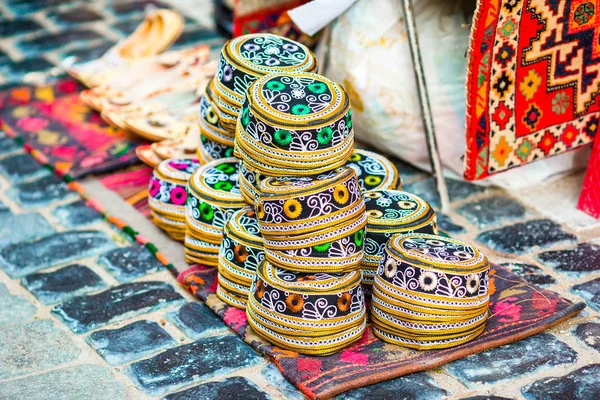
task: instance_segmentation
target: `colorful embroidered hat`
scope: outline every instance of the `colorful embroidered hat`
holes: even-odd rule
[[[253,206],[255,203],[258,196],[258,185],[260,182],[261,178],[260,174],[254,172],[246,168],[243,161],[240,161],[240,174],[239,178],[240,190],[242,195],[247,203]]]
[[[345,166],[353,168],[356,172],[359,183],[363,191],[372,190],[402,190],[402,184],[401,179],[395,166],[386,158],[380,154],[362,149],[354,149],[354,151],[348,160]]]
[[[188,180],[191,175],[200,165],[197,160],[183,159],[168,159],[161,162],[154,171],[149,183],[149,192],[148,203],[151,210],[154,222],[160,228],[164,230],[176,240],[182,240],[186,230],[185,219],[185,206],[187,199],[187,194],[186,189]]]
[[[250,325],[259,336],[280,347],[306,354],[321,355],[331,354],[347,346],[361,337],[366,327],[366,318],[364,298],[360,280],[360,273],[356,271],[345,274],[332,274],[320,273],[312,274],[294,273],[274,266],[266,260],[259,265],[255,279],[251,287],[246,311]]]
[[[264,259],[264,253],[263,240],[260,233],[254,210],[250,207],[246,207],[233,213],[225,226],[219,254],[218,268],[219,272],[219,285],[221,285],[221,276],[224,280],[225,292],[236,295],[239,299],[243,299],[245,304],[252,281],[258,266]],[[239,308],[238,302],[231,304],[227,296],[221,300]]]
[[[246,91],[252,82],[265,75],[281,72],[293,73],[304,72],[316,72],[318,65],[314,54],[305,46],[290,39],[271,34],[257,33],[238,37],[227,42],[222,49],[215,81],[216,87],[220,95],[230,103],[241,106],[246,96]]]
[[[421,233],[438,234],[435,212],[427,202],[419,197],[410,193],[396,190],[363,191],[368,221],[366,226],[365,253],[362,263],[363,271],[363,283],[368,285],[372,284],[376,270],[379,266],[384,247],[392,236],[403,233]]]
[[[185,258],[187,263],[194,264],[202,264],[208,266],[217,267],[218,263],[218,255],[220,246],[218,244],[210,243],[195,235],[194,231],[188,230],[185,236],[184,244],[185,248]]]
[[[244,161],[248,169],[269,176],[303,176],[323,173],[344,165],[353,152],[353,144],[352,113],[348,96],[341,86],[320,75],[310,73],[292,74],[276,74],[265,76],[254,83],[248,90],[248,95],[237,125],[235,146],[236,152]]]
[[[200,100],[199,107],[200,112],[198,118],[198,126],[202,135],[215,142],[229,146],[233,146],[235,135],[235,131],[226,129],[221,122],[217,107],[212,97],[209,84]]]
[[[452,347],[466,342],[478,336],[484,330],[488,315],[489,292],[488,287],[490,263],[476,248],[460,241],[429,234],[396,235],[387,243],[374,281],[372,301],[372,321],[375,335],[386,341],[417,349],[431,349]]]
[[[233,147],[219,143],[208,138],[202,134],[200,134],[200,146],[197,148],[196,152],[199,162],[203,165],[212,161],[224,158],[228,158],[233,156]]]
[[[243,208],[246,204],[240,192],[238,183],[239,169],[238,159],[232,157],[214,161],[200,167],[190,178],[188,184],[188,198],[185,215],[187,224],[188,232],[193,232],[195,236],[214,244],[220,244],[224,225],[231,214],[238,209]]]

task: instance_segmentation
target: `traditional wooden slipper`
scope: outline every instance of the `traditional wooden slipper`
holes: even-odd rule
[[[140,117],[125,118],[125,126],[132,132],[147,140],[156,142],[168,139],[179,139],[184,137],[192,131],[195,127],[195,116],[191,114],[179,116],[163,112],[159,112]]]
[[[106,83],[107,79],[122,67],[137,59],[156,55],[161,53],[173,43],[181,34],[185,20],[178,14],[170,10],[161,9],[151,11],[131,35],[111,48],[99,59],[83,63],[77,63],[77,57],[68,57],[61,62],[63,66],[69,74],[90,88]]]
[[[196,151],[200,143],[200,135],[197,127],[192,126],[188,133],[185,137],[177,139],[171,139],[165,140],[151,144],[151,149],[161,158],[166,159],[170,158],[187,159],[193,159],[197,158]]]
[[[137,157],[145,164],[153,168],[159,165],[163,160],[151,149],[151,145],[140,145],[135,150]]]

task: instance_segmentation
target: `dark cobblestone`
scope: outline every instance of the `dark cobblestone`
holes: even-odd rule
[[[484,232],[478,235],[476,239],[480,242],[493,249],[500,252],[512,254],[523,254],[535,248],[543,248],[563,242],[571,242],[576,240],[575,236],[563,231],[559,225],[552,221],[547,219],[541,219],[539,220],[533,220],[504,227]]]
[[[73,264],[48,273],[37,273],[26,276],[22,280],[23,286],[36,296],[45,305],[53,304],[93,291],[105,288],[107,285],[97,274],[87,267],[79,264]]]
[[[43,207],[55,201],[65,199],[69,197],[75,197],[74,192],[71,192],[65,184],[58,178],[52,175],[32,182],[25,182],[14,185],[14,190],[11,190],[13,198],[24,208],[37,207]]]
[[[84,333],[107,324],[130,318],[137,315],[159,309],[171,304],[175,304],[183,300],[182,296],[175,292],[171,285],[161,282],[138,282],[117,286],[97,294],[76,297],[62,304],[55,306],[52,311],[59,318],[75,333]]]
[[[0,173],[9,179],[11,182],[16,183],[35,178],[40,178],[44,176],[48,176],[50,173],[49,169],[44,168],[28,154],[20,153],[22,154],[17,154],[1,159],[0,160]]]
[[[461,226],[454,223],[449,216],[436,211],[436,216],[438,227],[444,231],[448,233],[453,234],[464,233],[466,230]]]
[[[20,35],[36,31],[42,29],[42,26],[37,22],[29,18],[16,18],[18,19],[0,21],[0,37],[4,38],[16,35]]]
[[[492,395],[479,395],[470,397],[464,398],[460,399],[462,400],[514,400],[514,399],[503,397],[496,396]]]
[[[79,6],[63,12],[54,12],[48,13],[48,18],[55,22],[56,24],[66,26],[74,25],[82,23],[89,22],[98,21],[102,19],[102,15],[95,11],[87,7],[83,6]]]
[[[437,193],[435,180],[432,176],[406,185],[403,189],[420,197],[429,202],[431,206],[438,208],[440,205]],[[466,182],[449,179],[446,179],[450,200],[453,201],[464,199],[475,193],[485,192],[486,188],[474,185]]]
[[[480,228],[484,228],[506,222],[520,220],[526,215],[526,209],[520,203],[509,197],[505,196],[494,196],[473,202],[467,203],[459,207],[456,211],[463,216],[470,222]]]
[[[75,202],[60,206],[53,210],[53,214],[65,227],[72,228],[91,224],[103,219],[103,216],[99,212],[87,205],[81,200],[74,201]]]
[[[574,332],[576,337],[582,341],[588,346],[600,352],[600,323],[587,322],[581,324],[577,326]]]
[[[562,377],[549,377],[538,380],[532,384],[525,387],[521,391],[526,398],[532,400],[588,400],[600,398],[600,364],[591,364],[576,370]]]
[[[220,39],[223,37],[212,30],[203,28],[199,28],[191,30],[184,31],[175,42],[173,45],[174,49],[186,47],[192,45],[212,39]]]
[[[87,46],[83,48],[65,51],[66,52],[61,53],[61,58],[71,57],[75,57],[78,62],[85,62],[90,61],[96,59],[100,57],[115,44],[110,41],[105,40],[98,44],[91,46]]]
[[[0,72],[7,77],[9,82],[20,82],[26,74],[34,72],[45,72],[55,67],[55,65],[43,56],[33,56],[20,61],[7,61],[0,65]]]
[[[7,0],[6,2],[9,8],[18,15],[22,15],[34,12],[54,6],[72,3],[74,0]]]
[[[215,376],[228,374],[236,370],[262,362],[263,358],[257,355],[253,350],[234,335],[229,335],[202,339],[195,342],[170,349],[154,357],[136,362],[129,366],[128,373],[139,388],[153,395],[159,395],[190,383],[211,378]]]
[[[396,399],[431,400],[441,399],[449,393],[438,387],[433,379],[425,373],[421,372],[382,382],[372,385],[349,391],[337,397],[338,400],[346,399],[351,400],[357,400]]]
[[[49,320],[38,320],[25,324],[8,326],[0,329],[0,379],[4,379],[47,369],[72,361],[78,357],[80,350],[64,332],[60,330]]]
[[[5,325],[18,323],[32,318],[36,312],[36,307],[31,302],[20,296],[11,295],[5,285],[0,284],[0,326]],[[0,359],[0,366],[2,365],[2,361]]]
[[[0,215],[4,214],[5,215],[9,213],[10,213],[10,209],[1,201],[0,202]]]
[[[17,151],[19,148],[13,139],[7,136],[6,135],[5,133],[0,131],[0,155],[11,153]]]
[[[269,362],[263,369],[262,367],[261,373],[270,384],[278,389],[284,396],[288,400],[304,400],[307,398],[299,390],[286,379],[283,376],[279,370],[274,363]]]
[[[141,0],[143,1],[123,2],[116,2],[108,7],[115,13],[122,16],[124,15],[144,13],[146,9],[154,7],[157,8],[172,8],[164,3],[157,0]]]
[[[57,33],[50,33],[42,35],[32,39],[19,40],[16,45],[20,50],[26,54],[30,54],[35,53],[53,50],[65,45],[67,42],[70,46],[75,43],[80,42],[103,38],[100,34],[93,30],[89,29],[77,29],[73,30],[67,30]]]
[[[175,310],[169,312],[165,318],[180,329],[189,337],[194,340],[213,334],[226,328],[221,319],[217,316],[205,305],[199,302],[190,302]]]
[[[571,291],[579,295],[586,300],[587,304],[596,311],[600,311],[600,277],[595,279],[581,284],[576,285],[572,287]]]
[[[93,349],[97,351],[106,361],[110,365],[118,365],[147,356],[167,347],[177,344],[170,335],[155,322],[145,320],[137,321],[118,329],[97,331],[92,333],[87,337],[87,341]]]
[[[533,373],[543,367],[550,367],[558,365],[574,363],[577,359],[577,353],[567,345],[548,333],[542,333],[535,336],[510,344],[489,350],[452,362],[445,367],[453,375],[468,386],[479,383],[490,383],[509,378],[516,378],[522,375]]]
[[[550,285],[556,283],[556,280],[550,275],[544,273],[542,269],[535,265],[527,263],[517,262],[511,262],[507,263],[501,263],[500,265],[504,266],[510,271],[520,276],[525,279],[528,283],[541,286]]]
[[[179,392],[166,396],[164,400],[205,400],[216,399],[239,400],[245,400],[249,399],[256,400],[267,400],[272,398],[269,395],[256,386],[252,381],[242,377],[233,377],[218,381],[210,382]]]
[[[554,251],[549,251],[542,253],[537,256],[545,265],[560,271],[573,272],[588,272],[600,270],[600,246],[587,243],[580,243],[577,248],[573,249]]]
[[[56,232],[41,215],[36,213],[15,214],[9,213],[0,213],[0,248],[10,244],[38,239],[50,235]]]
[[[115,247],[114,242],[107,237],[105,233],[98,231],[73,231],[54,234],[33,242],[12,244],[0,249],[0,267],[6,271],[11,277],[21,277],[39,270],[71,261],[96,255]]]
[[[163,269],[163,265],[143,246],[129,246],[129,247],[114,249],[104,254],[99,258],[98,262],[107,268],[119,282],[126,282],[147,274]]]

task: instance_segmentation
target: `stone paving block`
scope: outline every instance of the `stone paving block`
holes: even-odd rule
[[[461,214],[470,222],[480,228],[497,225],[506,222],[510,222],[522,219],[526,213],[526,208],[522,206],[519,202],[509,197],[499,195],[464,204],[456,209],[457,213]]]
[[[16,183],[37,178],[39,178],[50,175],[50,171],[45,168],[28,154],[21,153],[0,159],[0,174],[4,175],[11,182]]]
[[[26,208],[35,207],[43,207],[55,201],[65,199],[69,197],[76,197],[75,193],[70,191],[66,185],[57,177],[53,175],[31,182],[27,182],[16,184],[10,191],[12,196],[21,206]]]
[[[392,380],[385,381],[375,384],[346,392],[335,399],[340,400],[386,399],[434,400],[444,398],[448,393],[443,389],[439,388],[431,377],[425,373],[421,372],[403,376]]]
[[[529,283],[536,285],[544,286],[549,285],[556,283],[556,280],[550,275],[544,273],[542,269],[535,265],[527,263],[517,262],[510,262],[506,263],[501,263],[500,265],[504,266],[510,271],[522,277]]]
[[[93,30],[89,29],[75,29],[71,30],[65,30],[58,33],[49,33],[30,39],[24,39],[17,42],[15,46],[25,54],[30,54],[54,50],[66,44],[73,45],[73,44],[103,38],[100,34]]]
[[[437,208],[440,206],[437,194],[435,180],[432,176],[406,185],[403,189],[420,197],[429,202],[431,206]],[[477,186],[467,182],[446,179],[449,196],[451,201],[461,200],[466,198],[473,194],[478,193],[485,192],[487,189],[483,187]]]
[[[15,13],[18,15],[23,15],[38,11],[42,9],[48,8],[54,6],[68,4],[73,2],[73,0],[10,0],[6,1],[8,7]]]
[[[54,209],[52,213],[64,226],[71,228],[78,227],[91,224],[103,219],[103,216],[99,212],[87,205],[81,200],[74,201],[75,202],[60,206]]]
[[[548,219],[538,219],[507,226],[497,229],[486,231],[478,235],[476,239],[487,246],[497,251],[512,254],[523,254],[535,248],[545,248],[563,242],[571,242],[576,241],[576,237],[562,230],[560,226],[554,222]]]
[[[119,282],[125,282],[130,281],[141,276],[161,270],[163,266],[157,258],[152,255],[148,249],[142,246],[135,245],[127,247],[115,249],[103,254],[98,260],[98,263],[106,267]]]
[[[76,297],[62,304],[55,306],[52,311],[59,318],[75,333],[84,333],[107,324],[127,319],[143,313],[150,312],[178,302],[183,302],[183,297],[175,291],[171,285],[161,282],[152,281],[125,284],[112,288],[97,294]]]
[[[113,23],[113,27],[125,36],[129,35],[130,33],[134,31],[136,27],[140,24],[143,19],[143,15],[141,14],[125,20],[121,20],[114,24]]]
[[[436,216],[438,227],[444,231],[449,232],[447,233],[454,234],[463,233],[466,231],[464,227],[456,224],[452,221],[450,217],[440,212],[436,212]]]
[[[492,395],[479,395],[470,397],[464,398],[460,399],[462,400],[514,400],[514,399]]]
[[[175,346],[176,342],[158,323],[145,320],[137,321],[118,329],[108,330],[102,330],[91,333],[86,339],[90,346],[100,354],[106,361],[110,365],[118,365],[147,356],[167,347]]]
[[[177,327],[193,340],[208,336],[220,331],[227,329],[222,320],[205,305],[199,302],[191,302],[185,304],[179,308],[166,314],[166,319]]]
[[[7,399],[45,400],[54,399],[69,400],[73,399],[98,400],[119,400],[129,398],[124,385],[116,379],[107,367],[95,365],[79,365],[74,367],[52,371],[47,373],[10,381],[0,384],[0,398]]]
[[[127,373],[141,390],[153,395],[160,395],[168,391],[172,391],[184,385],[222,375],[228,374],[240,369],[262,362],[263,358],[254,352],[251,347],[245,344],[235,335],[222,336],[205,338],[192,343],[173,348],[151,358],[135,362],[128,367]]]
[[[600,352],[600,323],[591,322],[587,322],[581,324],[576,327],[574,333],[576,337],[582,341],[588,346]]]
[[[124,2],[116,2],[112,4],[108,7],[111,11],[120,16],[144,13],[146,9],[151,7],[158,8],[172,8],[164,3],[160,1],[156,0],[140,0],[142,1]]]
[[[46,273],[35,273],[27,276],[22,279],[23,286],[36,296],[43,304],[48,305],[53,304],[93,291],[104,289],[107,285],[98,275],[86,266],[78,264],[72,264],[54,271]]]
[[[31,56],[33,57],[28,57],[20,61],[16,61],[8,60],[0,65],[0,71],[7,79],[10,83],[18,82],[20,83],[24,76],[33,72],[45,72],[57,66],[43,56]]]
[[[20,148],[19,147],[13,139],[7,136],[6,135],[5,133],[0,131],[0,155],[8,154],[16,151]]]
[[[305,400],[305,396],[293,385],[286,379],[283,376],[279,370],[274,363],[270,362],[261,370],[261,375],[263,375],[271,385],[278,389],[284,396],[288,400]]]
[[[489,350],[452,362],[444,367],[454,376],[469,387],[479,383],[491,383],[510,378],[516,378],[523,375],[533,373],[541,368],[573,363],[577,361],[578,357],[575,351],[552,335],[547,333],[542,333],[535,336],[510,344]]]
[[[549,251],[538,254],[538,258],[545,265],[560,271],[571,272],[588,272],[600,270],[600,246],[587,243],[579,243],[577,248],[573,249],[554,251]]]
[[[212,29],[200,28],[184,31],[178,38],[172,46],[176,49],[185,47],[209,40],[215,39],[219,39],[224,38],[219,34]]]
[[[233,377],[222,380],[210,382],[179,392],[168,395],[163,399],[168,400],[208,400],[216,399],[239,400],[266,400],[271,399],[271,397],[249,380],[243,377]]]
[[[5,325],[18,323],[31,318],[36,314],[36,307],[31,302],[20,296],[15,296],[10,293],[4,284],[0,284],[0,326]]]
[[[596,278],[596,279],[580,284],[573,286],[571,290],[574,293],[579,295],[586,300],[587,304],[593,309],[600,312],[600,278]]]
[[[10,209],[1,201],[0,202],[0,215],[10,213]]]
[[[529,400],[588,400],[600,398],[600,364],[590,364],[561,377],[550,377],[538,380],[522,389],[521,391],[525,398]]]
[[[21,35],[39,30],[43,28],[39,23],[32,19],[28,18],[17,18],[13,20],[8,20],[0,21],[0,37],[5,38],[16,35]]]
[[[12,278],[24,276],[36,271],[71,261],[97,255],[115,247],[114,242],[103,232],[93,231],[76,231],[57,233],[32,242],[23,242],[6,246],[0,249],[0,267],[6,271]]]
[[[76,25],[82,23],[98,21],[103,18],[101,14],[87,7],[83,6],[78,6],[69,9],[65,11],[56,11],[48,13],[47,16],[48,18],[58,25],[65,26],[69,26]]]
[[[102,56],[107,50],[111,48],[114,44],[113,42],[107,40],[103,40],[98,44],[88,46],[78,49],[68,50],[60,54],[61,59],[68,57],[74,57],[80,62],[84,62],[93,60],[98,58]]]
[[[51,368],[72,361],[78,357],[80,350],[64,332],[60,330],[49,320],[37,320],[24,324],[8,326],[0,329],[0,379],[5,379]]]
[[[39,214],[35,213],[20,214],[0,213],[0,247],[16,243],[38,239],[55,233],[55,231],[46,220],[46,219]]]

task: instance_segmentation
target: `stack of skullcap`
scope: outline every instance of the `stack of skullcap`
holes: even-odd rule
[[[184,159],[168,159],[163,161],[154,169],[152,177],[149,183],[149,190],[148,201],[154,223],[168,234],[174,239],[179,241],[183,241],[186,233],[185,206],[187,199],[187,194],[186,189],[188,180],[194,171],[199,168],[200,164],[197,160]]]
[[[333,171],[314,177],[266,178],[260,182],[256,211],[261,232],[264,239],[265,255],[269,262],[279,267],[298,272],[348,272],[359,268],[363,258],[366,218],[364,201],[354,169],[345,167],[341,167]]]
[[[188,184],[188,198],[185,213],[185,219],[187,226],[187,231],[185,241],[186,258],[188,262],[195,262],[217,267],[218,261],[218,255],[223,233],[223,228],[231,214],[246,205],[240,192],[238,183],[239,165],[237,158],[231,157],[213,161],[202,166],[195,171],[189,179]]]
[[[359,339],[364,333],[366,326],[366,312],[359,270],[344,274],[326,273],[309,274],[292,272],[275,266],[265,260],[259,266],[249,294],[246,312],[249,323],[257,335],[280,347],[309,355],[328,355],[338,351]]]
[[[219,253],[218,266],[218,281],[217,296],[230,305],[239,308],[245,308],[250,288],[258,266],[264,259],[264,253],[263,240],[261,236],[255,212],[252,207],[245,207],[233,213],[225,225]]]
[[[345,166],[353,168],[356,172],[358,180],[363,191],[372,190],[402,190],[401,178],[394,164],[386,158],[380,154],[362,149],[354,149],[354,151],[348,160]]]
[[[200,163],[203,165],[209,162],[223,158],[233,157],[233,147],[229,145],[223,144],[208,138],[204,135],[200,134],[200,144],[195,152]]]
[[[352,112],[348,96],[341,86],[321,75],[310,73],[288,74],[280,73],[266,76],[258,80],[249,87],[236,130],[235,151],[249,170],[268,176],[285,177],[314,175],[330,171],[345,164],[352,154],[354,142],[354,132],[352,126]]]
[[[414,194],[397,190],[374,190],[363,192],[366,208],[367,220],[365,239],[365,252],[361,267],[363,274],[363,284],[370,286],[373,282],[375,274],[380,264],[384,248],[389,239],[396,234],[419,233],[438,234],[435,212],[427,202]]]
[[[485,256],[472,246],[457,240],[428,234],[420,234],[396,235],[387,243],[374,282],[372,298],[372,311],[371,316],[374,334],[385,341],[407,347],[423,350],[446,348],[468,342],[483,332],[488,316],[489,293],[488,288],[490,264]]]
[[[234,142],[236,123],[249,86],[258,79],[266,75],[278,72],[294,73],[301,72],[315,72],[317,68],[317,62],[313,53],[303,45],[292,40],[268,33],[259,33],[242,36],[228,41],[222,49],[216,75],[208,84],[200,103],[200,114],[198,119],[201,135],[210,141],[225,146],[232,147]],[[205,142],[206,147],[210,147],[209,142]],[[199,156],[202,160],[207,158]]]

